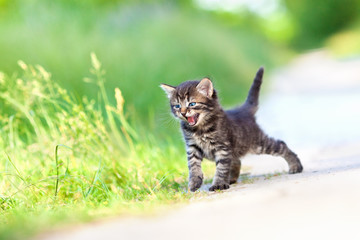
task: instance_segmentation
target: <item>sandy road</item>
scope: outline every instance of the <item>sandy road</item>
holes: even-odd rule
[[[250,167],[249,176],[250,180],[233,185],[229,190],[221,193],[212,193],[207,197],[179,209],[168,212],[164,215],[148,218],[122,218],[109,222],[86,225],[77,229],[43,235],[36,238],[46,240],[69,239],[230,239],[360,239],[360,65],[360,59],[356,59],[337,61],[328,56],[325,52],[320,51],[303,55],[272,76],[271,93],[261,99],[260,109],[257,116],[260,123],[269,135],[283,139],[300,157],[305,168],[302,174],[273,176],[268,173],[286,171],[287,167],[284,159],[264,156],[250,156],[243,160],[243,164]],[[269,81],[269,76],[265,74],[265,81]],[[203,186],[204,191],[210,186]]]

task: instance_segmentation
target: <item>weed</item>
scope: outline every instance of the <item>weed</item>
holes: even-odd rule
[[[265,175],[265,180],[269,180],[274,177],[280,176],[286,173],[287,172],[273,172],[275,173],[270,173]]]
[[[258,179],[250,176],[248,175],[250,174],[242,174],[240,175],[241,183],[246,184],[251,184],[255,182],[255,180],[256,180]]]

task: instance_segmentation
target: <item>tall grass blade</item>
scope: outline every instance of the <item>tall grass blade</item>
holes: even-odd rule
[[[9,155],[5,152],[6,155],[8,160],[11,164],[17,173],[18,177],[24,182],[26,182],[25,180],[20,173],[20,172],[11,159]]]
[[[71,150],[72,150],[72,148],[62,144],[58,144],[57,146],[56,144],[55,150],[55,154],[56,170],[56,176],[57,174],[56,181],[54,197],[56,198],[58,193],[59,181],[59,173],[58,156],[58,151],[59,147],[62,147],[67,148]]]

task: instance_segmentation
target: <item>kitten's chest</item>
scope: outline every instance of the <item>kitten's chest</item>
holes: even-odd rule
[[[193,140],[197,146],[199,146],[203,152],[205,158],[209,159],[210,160],[214,160],[215,156],[216,143],[215,138],[215,137],[211,135],[204,134],[202,135],[195,135],[193,136]]]

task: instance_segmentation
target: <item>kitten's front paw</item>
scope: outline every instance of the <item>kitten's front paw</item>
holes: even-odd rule
[[[229,184],[224,182],[219,182],[221,183],[214,183],[209,189],[209,191],[222,190],[229,189]]]
[[[191,176],[189,183],[189,187],[190,191],[194,192],[200,188],[202,184],[203,180],[203,176],[193,176],[192,178]]]
[[[301,163],[297,163],[299,164],[295,164],[291,166],[290,165],[289,172],[291,174],[299,173],[303,171],[303,165],[302,167]]]

